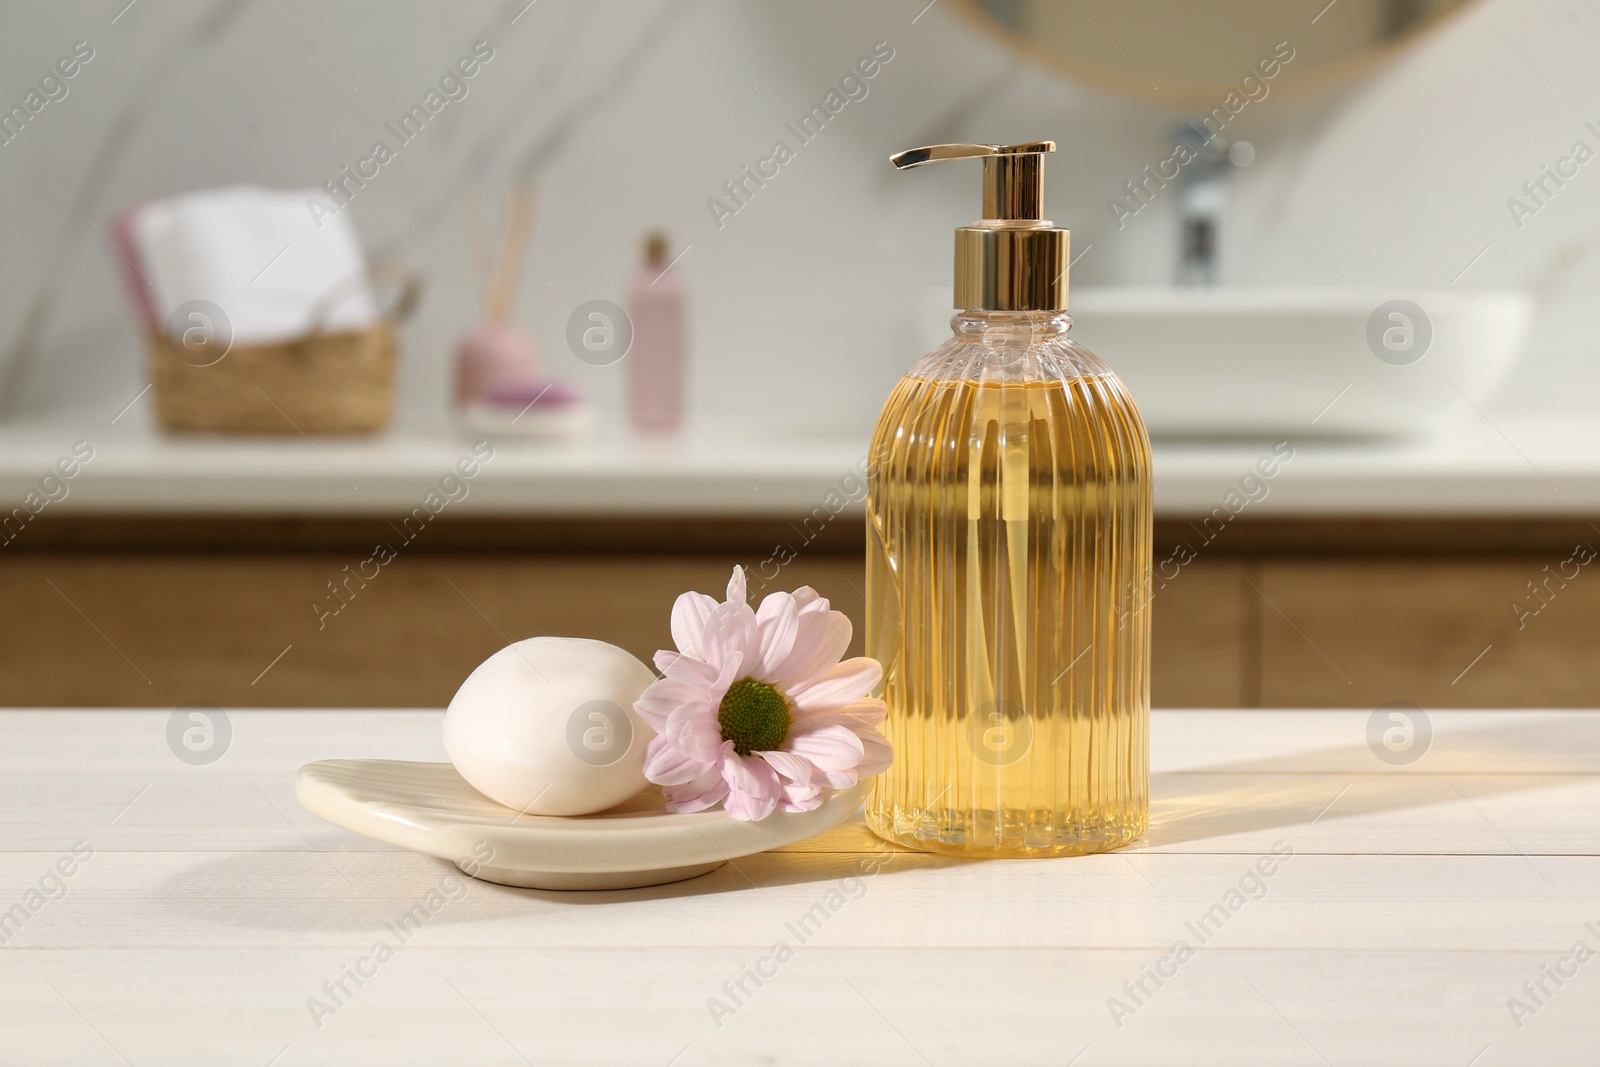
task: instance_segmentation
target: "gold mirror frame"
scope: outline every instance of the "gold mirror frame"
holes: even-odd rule
[[[948,0],[940,6],[951,10],[981,34],[1041,68],[1108,94],[1177,108],[1215,105],[1222,96],[1236,89],[1237,79],[1206,85],[1186,84],[1169,90],[1152,85],[1150,81],[1079,62],[1038,43],[984,11],[978,0]],[[1473,7],[1470,0],[1454,0],[1450,7],[1361,52],[1319,67],[1305,75],[1288,74],[1274,83],[1274,91],[1289,95],[1309,94],[1353,82],[1390,62]]]

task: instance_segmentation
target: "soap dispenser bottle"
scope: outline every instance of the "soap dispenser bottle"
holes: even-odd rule
[[[877,835],[910,848],[962,856],[1062,856],[1115,849],[1139,838],[1148,820],[1149,601],[1152,548],[1152,485],[1149,437],[1129,392],[1106,364],[1068,337],[1069,233],[1042,217],[1043,158],[1054,142],[1011,145],[957,144],[914,149],[891,158],[901,170],[940,160],[982,159],[983,218],[955,231],[953,337],[912,367],[883,407],[869,452],[867,652],[884,665],[885,729],[896,753],[893,765],[877,778],[867,806],[867,821]]]

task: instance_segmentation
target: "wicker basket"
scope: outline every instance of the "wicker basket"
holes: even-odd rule
[[[158,422],[168,430],[260,434],[331,434],[376,432],[388,425],[394,402],[395,327],[411,313],[420,297],[420,283],[415,274],[400,273],[401,293],[394,309],[372,328],[324,333],[318,325],[302,339],[264,344],[221,344],[213,340],[208,323],[204,336],[175,340],[160,332],[146,336]],[[321,323],[339,294],[329,294],[312,318]]]

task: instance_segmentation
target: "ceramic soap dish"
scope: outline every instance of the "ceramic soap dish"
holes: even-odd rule
[[[709,873],[728,861],[813,837],[847,820],[862,804],[869,782],[826,797],[820,807],[809,812],[776,814],[758,822],[738,822],[721,808],[688,814],[668,812],[659,791],[653,786],[617,807],[592,815],[563,817],[527,815],[493,802],[470,786],[450,763],[368,760],[321,760],[300,768],[296,794],[302,806],[330,823],[367,837],[448,860],[475,877],[504,885],[551,890],[610,890],[665,884]]]

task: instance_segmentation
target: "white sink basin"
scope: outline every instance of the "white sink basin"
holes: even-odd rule
[[[1474,416],[1504,383],[1520,355],[1532,319],[1533,301],[1522,292],[1494,290],[1412,291],[1253,289],[1084,289],[1071,292],[1072,337],[1101,356],[1128,384],[1153,436],[1302,436],[1306,435],[1421,436]]]

